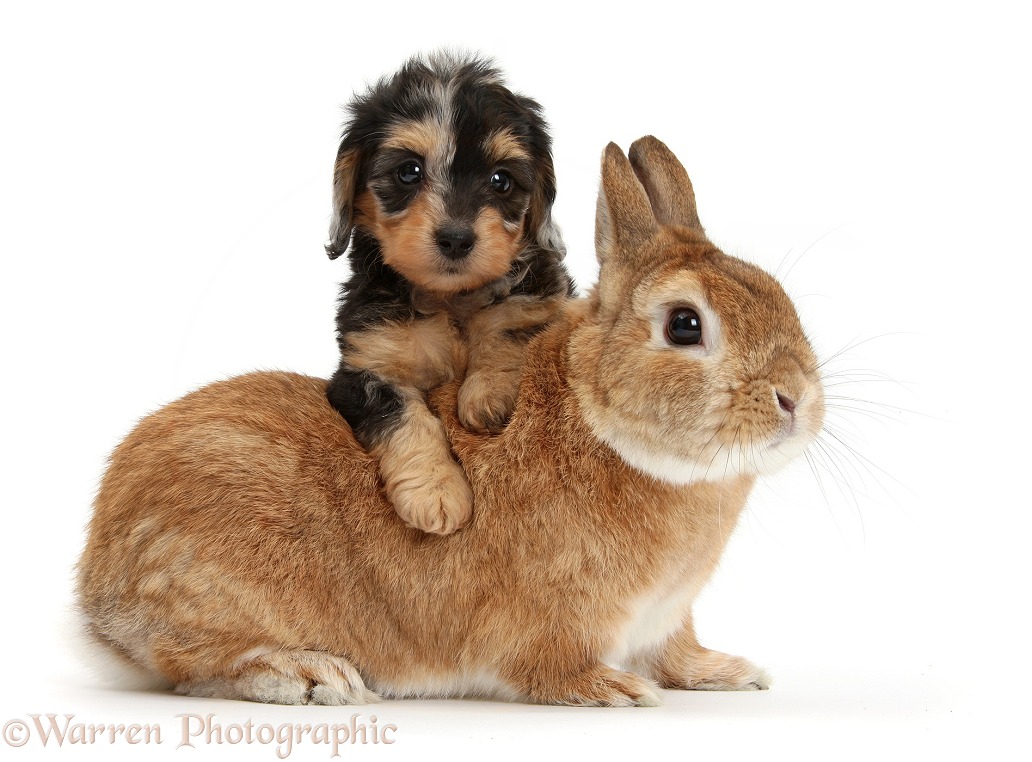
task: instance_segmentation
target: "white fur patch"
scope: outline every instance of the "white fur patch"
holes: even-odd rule
[[[662,589],[657,589],[641,597],[631,608],[631,614],[605,659],[606,664],[617,666],[625,665],[628,658],[639,653],[653,651],[659,648],[682,626],[699,591],[697,586],[691,585],[675,586],[671,589],[669,584]]]
[[[433,675],[429,674],[387,684],[369,680],[370,687],[385,698],[442,698],[477,697],[494,698],[513,701],[524,697],[495,675],[486,671],[472,671],[445,675]]]
[[[652,477],[676,486],[685,486],[703,481],[718,482],[730,476],[771,475],[799,456],[813,438],[799,426],[793,435],[769,445],[746,448],[736,445],[732,447],[716,447],[702,459],[683,458],[673,454],[651,450],[639,438],[620,431],[619,426],[606,423],[588,415],[593,433],[618,454],[627,464]]]
[[[596,436],[616,452],[627,464],[656,479],[678,486],[684,486],[703,481],[718,481],[726,477],[727,473],[741,473],[741,471],[731,471],[730,462],[741,460],[733,458],[734,452],[729,455],[717,455],[704,462],[665,453],[652,451],[633,436],[626,435],[613,426],[608,426],[600,422],[592,421],[592,428]]]
[[[257,647],[246,652],[241,655],[235,660],[230,668],[231,671],[236,671],[255,660],[276,652],[280,649],[268,646],[264,647]]]

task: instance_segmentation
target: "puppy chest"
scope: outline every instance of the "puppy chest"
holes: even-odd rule
[[[417,389],[428,390],[459,377],[464,373],[467,350],[461,332],[446,314],[422,317],[399,323],[393,322],[369,328],[349,335],[344,359],[353,367],[375,372],[382,377]]]

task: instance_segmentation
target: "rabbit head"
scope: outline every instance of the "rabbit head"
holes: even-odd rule
[[[605,150],[596,224],[596,248],[601,268],[599,283],[589,297],[594,319],[586,321],[570,344],[572,383],[585,417],[595,434],[634,467],[673,484],[719,479],[730,472],[741,475],[769,474],[800,454],[821,429],[824,407],[817,362],[791,301],[777,281],[760,268],[724,254],[709,241],[699,221],[692,184],[681,163],[661,141],[646,136],[633,143],[627,158],[614,143]]]

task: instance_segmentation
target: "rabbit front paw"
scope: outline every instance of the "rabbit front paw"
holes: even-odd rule
[[[662,702],[655,683],[634,673],[617,670],[601,665],[574,677],[540,687],[532,697],[541,703],[575,706],[610,707],[642,707],[659,706]]]

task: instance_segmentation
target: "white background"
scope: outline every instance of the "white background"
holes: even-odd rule
[[[823,357],[851,347],[829,364],[836,441],[758,488],[718,575],[698,606],[702,642],[763,663],[776,679],[768,693],[719,695],[666,692],[660,709],[580,710],[474,701],[390,702],[372,712],[400,728],[396,745],[345,749],[345,755],[414,759],[670,752],[680,758],[909,759],[1014,758],[1026,753],[1029,568],[1027,309],[1030,193],[1029,45],[1017,4],[788,4],[598,3],[575,10],[556,3],[341,2],[275,7],[257,3],[5,3],[0,24],[0,314],[2,318],[3,510],[0,557],[4,615],[0,722],[49,711],[101,723],[161,722],[163,745],[68,748],[47,754],[75,759],[140,754],[178,759],[275,758],[275,749],[224,745],[179,750],[175,714],[215,712],[221,722],[345,722],[351,712],[182,699],[106,686],[75,657],[67,625],[72,571],[106,455],[140,416],[206,382],[260,367],[327,375],[336,365],[333,320],[337,285],[347,266],[324,257],[331,173],[343,103],[367,82],[396,68],[410,53],[449,44],[493,54],[515,87],[541,101],[553,127],[559,191],[555,212],[566,233],[570,267],[584,285],[593,281],[592,224],[601,148],[654,132],[676,151],[694,179],[702,219],[716,244],[780,273]],[[34,739],[2,757],[25,760],[44,753]],[[329,759],[330,750],[306,743],[291,759]]]

